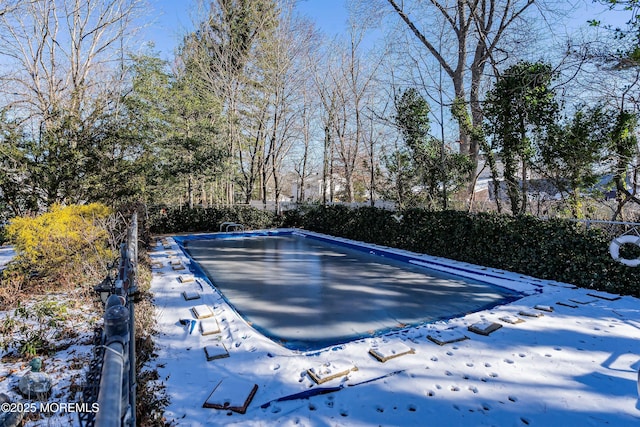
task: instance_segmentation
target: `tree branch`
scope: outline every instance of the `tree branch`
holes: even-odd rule
[[[395,0],[387,0],[397,13],[400,17],[409,27],[414,34],[420,41],[430,52],[433,55],[450,77],[454,78],[454,71],[437,49],[431,44],[415,25],[401,8],[400,8]]]

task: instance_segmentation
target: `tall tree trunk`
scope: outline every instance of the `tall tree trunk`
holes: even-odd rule
[[[193,209],[194,205],[194,197],[193,182],[193,178],[192,174],[188,174],[187,185],[187,191],[189,207],[191,209]]]
[[[274,185],[274,189],[275,205],[276,213],[278,214],[280,213],[279,206],[279,200],[281,191],[280,189],[279,176],[277,166],[276,156],[272,156],[272,160],[271,165]]]
[[[520,214],[526,214],[528,207],[528,187],[529,189],[527,177],[528,167],[526,159],[522,159],[522,200]]]
[[[344,174],[345,184],[345,188],[346,192],[347,200],[350,204],[354,202],[354,190],[351,170],[345,170]]]
[[[268,190],[268,175],[267,168],[265,163],[264,162],[261,166],[261,193],[262,197],[261,199],[264,207],[266,208],[267,204]]]
[[[329,203],[332,204],[334,203],[335,184],[334,175],[334,146],[332,143],[329,147]]]
[[[305,191],[307,172],[307,166],[309,149],[310,141],[310,134],[309,123],[305,118],[303,133],[304,131],[304,147],[301,170],[300,189],[298,200],[305,201],[306,196]],[[303,114],[306,118],[306,107]]]
[[[370,176],[369,194],[370,202],[370,206],[373,207],[375,206],[375,191],[376,187],[375,176],[375,170],[374,141],[374,137],[373,124],[370,129],[369,142],[370,142],[369,146],[370,156],[369,160],[370,164],[369,172]]]
[[[208,207],[208,202],[207,198],[206,185],[204,181],[204,179],[201,184],[201,202],[203,207],[206,208]]]
[[[331,136],[331,131],[330,124],[326,123],[324,130],[324,138],[323,161],[323,166],[322,189],[322,205],[326,207],[327,201],[328,187],[329,173],[330,175],[329,166],[330,158]]]

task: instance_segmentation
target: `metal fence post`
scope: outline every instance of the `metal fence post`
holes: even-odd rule
[[[137,219],[137,213],[133,213],[127,236],[127,241],[120,246],[120,262],[117,279],[112,290],[113,294],[108,298],[105,305],[103,342],[104,346],[104,352],[98,397],[99,411],[95,417],[95,425],[101,427],[121,427],[125,425],[136,426],[136,391],[137,387],[136,374],[135,317],[134,300],[137,289],[138,224]]]
[[[136,366],[135,320],[134,300],[137,289],[137,273],[138,251],[138,230],[137,211],[132,215],[132,223],[129,230],[128,249],[128,258],[129,267],[127,280],[129,280],[128,293],[129,316],[131,323],[129,330],[130,331],[129,348],[129,399],[131,411],[131,426],[136,427],[136,397],[137,389]]]
[[[128,339],[129,323],[129,314],[127,310],[121,303],[119,296],[113,294],[107,301],[104,317],[105,343],[105,352],[98,399],[100,410],[96,415],[95,424],[102,427],[121,426],[124,413],[123,402],[123,376],[126,359],[126,347]]]

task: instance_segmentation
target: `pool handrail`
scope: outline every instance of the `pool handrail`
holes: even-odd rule
[[[230,227],[235,229],[232,231],[243,231],[245,230],[244,225],[239,223],[233,222],[222,222],[220,226],[220,232],[222,232],[224,227],[226,226],[225,232],[229,232]]]

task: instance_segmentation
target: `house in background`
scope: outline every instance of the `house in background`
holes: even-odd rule
[[[330,188],[333,184],[333,195],[337,194],[345,189],[344,182],[344,178],[336,174],[329,176],[325,185],[323,185],[323,177],[319,173],[315,173],[305,178],[304,191],[301,192],[300,179],[297,175],[290,177],[291,186],[290,189],[290,202],[299,203],[313,201],[321,201],[323,197],[322,198],[323,187],[325,190],[326,201],[330,199]]]
[[[498,196],[496,193],[494,184],[489,167],[486,163],[486,159],[482,156],[479,162],[480,173],[475,185],[475,195],[474,200],[479,201],[495,201],[497,197],[501,200],[509,200],[506,183],[503,178],[504,165],[499,158],[496,163],[499,183]],[[530,197],[539,200],[561,200],[563,195],[562,190],[558,185],[557,181],[552,180],[533,173],[530,171],[528,175],[527,184],[527,192]],[[585,193],[591,193],[598,192],[602,194],[604,200],[610,200],[615,199],[617,194],[612,174],[607,174],[602,176],[598,182],[591,188],[585,189]],[[633,184],[631,178],[632,174],[628,173],[626,179],[626,188],[633,193],[635,188],[635,194],[640,194],[640,182]],[[521,179],[518,184],[522,186]]]

